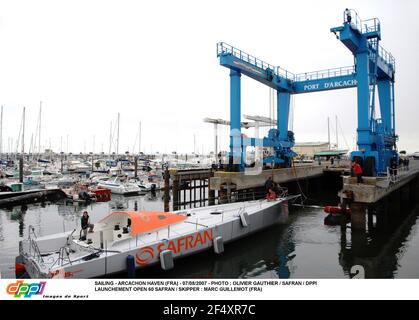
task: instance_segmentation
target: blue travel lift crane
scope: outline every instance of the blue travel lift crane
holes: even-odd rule
[[[271,164],[275,166],[290,167],[292,163],[292,158],[296,155],[292,148],[295,144],[294,133],[288,129],[290,106],[290,95],[357,87],[358,118],[357,139],[358,151],[351,152],[351,159],[357,159],[364,168],[364,175],[371,176],[386,174],[391,161],[397,159],[395,125],[394,87],[395,75],[395,60],[392,55],[380,46],[381,34],[380,22],[377,18],[361,20],[355,10],[344,10],[343,25],[330,29],[336,36],[354,55],[355,66],[336,68],[307,73],[295,74],[279,67],[271,65],[223,42],[217,44],[217,55],[221,65],[230,69],[230,171],[245,171],[244,156],[247,146],[262,147],[270,147],[274,150],[273,155],[263,159],[263,164]],[[267,136],[262,139],[242,137],[240,125],[241,115],[241,74],[243,74],[277,91],[277,128],[270,129]],[[375,97],[377,87],[381,118],[376,118]]]

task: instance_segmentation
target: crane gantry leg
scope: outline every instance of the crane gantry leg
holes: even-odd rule
[[[356,67],[357,75],[356,77],[357,81],[357,97],[358,126],[358,146],[359,150],[367,152],[370,151],[370,126],[369,121],[370,117],[369,112],[369,63],[368,52],[366,51],[356,55],[358,56],[356,58],[357,63]]]
[[[278,121],[277,123],[277,127],[279,134],[280,140],[286,140],[288,135],[288,123],[289,119],[290,103],[290,93],[286,92],[277,92],[277,117]]]
[[[377,82],[380,107],[381,118],[384,128],[384,132],[389,135],[393,134],[392,130],[392,126],[391,113],[392,115],[391,107],[392,109],[391,102],[391,86],[389,80],[383,80]]]
[[[233,171],[243,171],[244,169],[243,153],[241,139],[241,73],[231,69],[230,74],[230,146],[229,165],[233,165]]]

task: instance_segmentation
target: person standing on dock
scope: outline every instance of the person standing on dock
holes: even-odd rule
[[[390,161],[390,172],[392,176],[397,176],[397,172],[398,164],[397,158],[398,157],[394,156],[393,157]]]
[[[351,177],[355,177],[354,166],[355,163],[352,159],[350,166],[350,175]]]
[[[353,165],[353,167],[354,173],[357,178],[357,184],[362,183],[362,176],[363,172],[361,167],[359,163],[356,160]]]

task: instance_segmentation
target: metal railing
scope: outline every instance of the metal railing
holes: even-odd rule
[[[361,20],[361,33],[379,32],[380,30],[380,22],[378,18],[371,18],[373,19]]]
[[[265,71],[270,70],[276,75],[287,79],[294,82],[295,76],[296,75],[278,66],[274,66],[247,53],[239,49],[227,44],[223,42],[219,42],[221,43],[217,43],[217,57],[224,55],[231,55],[241,60]]]
[[[42,255],[41,255],[39,247],[36,241],[35,240],[37,237],[35,233],[34,227],[31,224],[29,227],[28,239],[27,239],[29,247],[29,256],[35,259],[39,262],[39,261],[44,262]]]
[[[398,165],[396,168],[392,168],[388,167],[387,170],[387,178],[390,182],[394,183],[398,181],[407,174],[410,168],[409,169],[409,165],[401,164],[402,165]]]
[[[246,192],[232,191],[230,195],[223,199],[219,196],[217,200],[221,200],[225,201],[222,203],[234,203],[244,201],[262,200],[266,199],[267,193],[265,190],[260,190],[262,188],[261,186],[259,190],[247,191]],[[285,198],[289,196],[289,193],[287,188],[278,185],[274,190],[276,194],[276,198]]]
[[[393,68],[394,71],[395,69],[395,59],[392,55],[392,54],[387,51],[381,46],[379,46],[379,57],[383,59],[386,63],[391,65]]]
[[[358,15],[356,11],[352,9],[344,11],[344,23],[350,23],[351,26],[359,31],[361,34],[377,32],[380,32],[380,22],[378,18],[374,18],[365,20],[362,20]],[[378,48],[378,54],[380,58],[384,60],[384,62],[391,65],[395,70],[395,60],[393,56],[380,45]],[[371,43],[371,48],[375,50],[374,43],[378,39],[369,39],[369,43]]]
[[[343,21],[346,23],[350,23],[352,27],[356,28],[357,29],[361,32],[362,28],[362,21],[355,10],[351,9],[345,9],[343,13]]]
[[[380,58],[387,64],[391,65],[394,71],[395,67],[395,59],[392,55],[391,53],[386,50],[380,45],[378,45],[378,56]],[[377,44],[378,44],[377,39],[369,39],[368,41],[369,49],[376,53],[377,49]],[[372,56],[369,58],[373,59],[376,58]]]
[[[345,9],[343,15],[343,19],[344,23],[348,23],[354,28],[358,30],[361,34],[380,31],[380,22],[378,18],[375,18],[364,20],[361,19],[355,10],[351,9]]]
[[[316,71],[296,74],[277,66],[274,66],[255,57],[246,53],[243,51],[225,43],[221,42],[217,44],[217,57],[224,55],[231,55],[266,72],[269,70],[273,72],[274,75],[290,80],[291,82],[302,81],[316,80],[334,77],[352,75],[356,73],[355,66],[350,66],[320,70]],[[386,63],[392,66],[393,70],[395,70],[395,60],[393,56],[380,45],[378,47],[378,56]],[[370,39],[368,42],[371,50],[376,51],[377,43],[377,39]],[[379,24],[378,19],[374,18],[366,21],[373,21],[375,26],[371,27],[365,24],[365,30],[373,30],[370,28],[375,28],[377,23]],[[359,19],[360,23],[363,21]],[[356,15],[357,19],[360,18]]]
[[[355,73],[355,67],[351,66],[336,68],[327,69],[311,72],[296,74],[277,66],[274,66],[246,53],[243,51],[225,43],[221,42],[217,44],[217,57],[224,55],[231,55],[241,60],[265,71],[270,70],[276,75],[280,77],[285,78],[293,82],[298,81],[315,80],[324,78],[341,76],[348,75]]]
[[[355,67],[353,66],[346,66],[348,67],[344,67],[328,69],[311,72],[303,73],[296,74],[295,79],[295,81],[300,81],[315,80],[333,77],[343,76],[347,75],[351,75],[355,73]]]

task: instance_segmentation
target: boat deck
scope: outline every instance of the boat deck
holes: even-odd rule
[[[255,212],[269,207],[281,201],[279,200],[268,202],[260,200],[248,202],[246,204],[240,203],[221,205],[214,209],[210,207],[196,208],[187,210],[176,211],[172,213],[187,215],[187,219],[182,222],[177,223],[158,230],[132,237],[129,233],[126,237],[115,241],[109,241],[104,245],[108,250],[123,251],[129,250],[135,247],[154,244],[163,240],[167,240],[192,233],[196,231],[204,230],[213,227],[218,224],[225,222],[231,221],[239,217],[239,210],[243,210],[249,215]],[[93,241],[94,242],[89,245],[96,248],[101,246],[98,242],[98,237],[92,237],[92,233],[89,233],[87,238],[91,237]],[[100,229],[93,232],[99,235]],[[74,240],[79,244],[80,240]],[[213,212],[217,212],[215,215]]]

